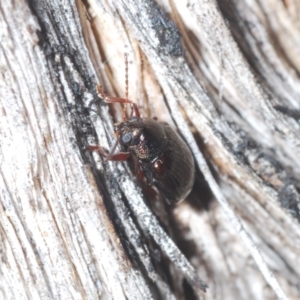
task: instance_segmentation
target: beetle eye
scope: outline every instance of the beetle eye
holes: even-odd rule
[[[123,144],[129,144],[131,142],[132,138],[132,134],[129,132],[125,133],[123,136],[122,134],[121,140]]]
[[[138,118],[134,116],[133,116],[129,118],[128,117],[128,122],[131,122],[129,123],[134,122],[138,121]]]

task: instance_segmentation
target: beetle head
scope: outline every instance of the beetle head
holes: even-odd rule
[[[137,145],[144,140],[143,131],[144,124],[142,120],[142,119],[135,117],[129,117],[127,121],[115,124],[114,129],[116,133],[119,137],[119,140],[120,144],[126,148]]]

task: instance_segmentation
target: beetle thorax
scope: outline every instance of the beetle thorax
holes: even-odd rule
[[[115,126],[115,130],[119,137],[119,141],[121,145],[126,151],[130,151],[134,155],[142,162],[151,162],[157,159],[165,150],[167,143],[167,138],[163,126],[158,122],[152,119],[148,118],[132,118],[125,122],[120,123]]]

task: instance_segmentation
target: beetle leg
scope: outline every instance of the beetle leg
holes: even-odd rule
[[[138,108],[136,104],[132,102],[131,101],[130,107],[131,105],[131,110],[130,117],[134,116],[138,118],[140,118],[140,113]]]
[[[113,153],[107,154],[103,148],[101,146],[97,145],[91,145],[86,148],[87,151],[96,151],[100,153],[100,155],[105,157],[107,159],[105,160],[114,161],[123,161],[127,160],[131,153],[129,152],[121,152],[114,154]]]
[[[95,151],[99,152],[102,156],[106,157],[108,155],[102,147],[98,145],[90,145],[86,147],[86,150],[90,152]]]
[[[96,85],[96,88],[98,96],[103,99],[106,103],[117,103],[130,104],[131,111],[130,116],[135,116],[138,118],[140,118],[140,113],[138,108],[136,104],[130,100],[122,98],[114,97],[107,96],[103,91],[99,85]],[[126,120],[125,115],[124,113],[123,115],[123,119]]]
[[[144,174],[140,167],[139,163],[136,161],[135,164],[135,173],[137,178],[139,182],[142,182],[144,178]]]
[[[147,180],[148,178],[149,185],[152,185],[154,181],[153,178],[153,174],[151,170],[147,170],[146,174]]]
[[[149,163],[142,163],[141,165],[143,172],[146,177],[149,184],[152,185],[154,181],[153,179],[153,175],[150,165],[149,167]]]
[[[123,161],[127,160],[131,153],[127,152],[121,152],[111,155],[106,156],[106,159],[110,161]]]

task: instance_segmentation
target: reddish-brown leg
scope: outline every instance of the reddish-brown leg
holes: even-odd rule
[[[143,171],[141,169],[139,164],[137,160],[135,162],[135,173],[139,182],[142,182],[143,181],[145,177]]]
[[[107,156],[106,159],[112,161],[123,161],[127,160],[130,155],[130,153],[128,152],[121,152],[111,155]]]
[[[115,154],[111,153],[112,154],[107,154],[103,148],[101,146],[97,145],[91,145],[87,147],[87,151],[97,151],[103,156],[107,159],[105,160],[114,161],[123,161],[127,160],[130,155],[130,153],[128,152],[120,152]]]
[[[157,196],[157,192],[156,191],[148,180],[147,179],[148,184],[143,184],[142,187],[145,194],[146,194],[153,199],[153,198]],[[143,171],[140,167],[140,165],[136,159],[135,161],[135,173],[138,180],[138,181],[142,183],[146,177]]]
[[[140,118],[140,113],[138,108],[136,104],[130,100],[122,98],[114,97],[107,96],[103,91],[99,85],[96,85],[96,89],[99,97],[103,99],[106,103],[117,103],[130,104],[131,111],[130,116],[130,117],[134,116],[138,118]],[[124,115],[123,118],[124,120]]]

